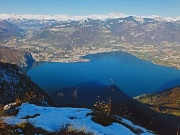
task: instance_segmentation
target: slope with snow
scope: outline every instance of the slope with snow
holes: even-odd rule
[[[46,130],[46,131],[53,132],[60,130],[62,126],[68,125],[66,124],[71,125],[72,128],[82,130],[80,129],[85,129],[85,132],[89,133],[89,132],[94,134],[97,135],[106,135],[104,134],[113,135],[120,135],[118,134],[127,135],[132,135],[136,134],[131,131],[131,130],[124,126],[118,123],[113,123],[110,125],[105,127],[101,125],[96,123],[91,120],[92,116],[88,115],[86,115],[92,111],[90,109],[82,108],[64,108],[46,107],[42,107],[31,104],[26,103],[21,105],[18,109],[19,109],[19,113],[15,116],[14,116],[3,118],[3,121],[9,124],[15,124],[22,123],[27,121],[27,119],[23,119],[27,116],[35,116],[33,115],[38,114],[40,115],[33,118],[28,119],[29,122],[33,123],[35,127],[39,127]],[[143,131],[142,135],[153,135],[149,131],[141,127],[133,125],[130,121],[123,119],[123,122],[136,129],[139,129]]]
[[[8,104],[14,102],[18,99],[22,101],[26,100],[31,101],[36,99],[39,102],[36,102],[42,104],[46,103],[42,100],[45,100],[49,105],[51,100],[48,95],[33,82],[31,80],[17,65],[13,64],[6,63],[4,62],[0,62],[0,104],[3,105]],[[11,55],[12,58],[13,54],[13,52]]]

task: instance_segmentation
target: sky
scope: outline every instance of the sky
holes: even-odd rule
[[[143,16],[156,15],[166,17],[175,17],[180,16],[180,0],[0,0],[0,14],[6,13],[11,14],[34,14],[55,15],[62,15],[62,14],[75,16],[73,15],[85,15],[98,14],[119,13],[123,13],[127,15],[134,15]]]

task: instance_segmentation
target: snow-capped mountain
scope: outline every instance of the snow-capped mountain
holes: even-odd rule
[[[31,29],[34,33],[30,41],[42,39],[47,40],[46,43],[55,44],[54,42],[58,43],[58,46],[62,47],[62,45],[67,48],[71,48],[72,44],[75,46],[79,46],[87,44],[105,44],[105,42],[108,42],[114,38],[118,38],[120,42],[134,44],[158,44],[166,42],[171,43],[180,43],[180,17],[174,18],[162,17],[154,15],[145,17],[146,16],[128,16],[123,14],[117,13],[111,13],[113,14],[100,15],[78,16],[56,15],[52,16],[48,15],[26,15],[4,14],[0,14],[0,19],[6,22],[14,24],[23,30]],[[3,35],[0,35],[0,41],[3,41],[8,38],[14,36],[9,35],[3,28],[2,31],[4,30]],[[68,32],[71,28],[74,31],[69,33],[64,32],[65,28]],[[14,29],[11,33],[15,32]],[[105,31],[109,31],[108,33]]]
[[[14,14],[0,14],[0,20],[18,20],[16,21],[20,20],[24,21],[25,20],[49,20],[62,21],[75,20],[75,21],[91,19],[98,20],[104,20],[111,19],[124,18],[129,16],[133,16],[134,17],[138,19],[136,20],[142,20],[144,18],[157,19],[155,20],[162,21],[176,21],[180,20],[180,17],[174,18],[167,17],[163,17],[155,15],[149,16],[142,16],[130,15],[126,15],[122,13],[110,13],[108,14],[95,14],[84,16],[77,16],[61,15],[38,15],[24,14],[20,15]]]
[[[119,13],[109,13],[111,14],[101,15],[96,15],[96,14],[85,16],[76,16],[60,15],[51,15],[53,16],[47,15],[36,15],[26,14],[22,15],[10,14],[0,14],[0,19],[3,20],[8,20],[6,19],[13,20],[52,20],[61,21],[74,20],[78,21],[79,20],[85,20],[89,18],[90,19],[96,19],[103,20],[108,19],[121,18],[126,17],[126,15]]]
[[[58,46],[61,47],[71,48],[71,46],[82,46],[86,44],[92,44],[95,46],[99,46],[99,44],[105,44],[114,38],[119,40],[115,40],[122,43],[139,44],[160,44],[164,42],[173,43],[177,42],[178,44],[180,41],[179,34],[180,24],[177,22],[172,22],[166,21],[161,19],[161,21],[156,19],[145,18],[132,16],[127,17],[114,19],[109,19],[104,21],[100,20],[93,20],[89,19],[85,21],[70,21],[54,23],[54,25],[48,26],[47,25],[43,28],[40,29],[33,34],[32,40],[43,40],[47,43],[52,44],[58,43]],[[68,33],[64,30],[69,30],[73,28],[73,32]],[[17,25],[21,27],[18,23]],[[109,31],[109,33],[106,32]],[[33,25],[36,26],[38,25]]]

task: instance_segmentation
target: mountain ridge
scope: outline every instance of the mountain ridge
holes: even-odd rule
[[[0,20],[0,42],[4,41],[8,41],[9,38],[14,37],[22,37],[24,35],[24,31],[16,25],[11,23],[6,20]]]
[[[176,17],[177,18],[169,17],[163,17],[155,15],[147,16],[142,16],[130,15],[126,15],[122,13],[111,13],[107,14],[95,14],[83,16],[78,16],[62,15],[39,15],[23,14],[0,14],[0,19],[5,20],[7,19],[14,20],[12,19],[16,20],[20,19],[21,20],[25,19],[30,20],[30,19],[39,20],[51,20],[62,21],[75,20],[77,21],[90,19],[99,20],[103,20],[112,19],[123,18],[131,16],[135,17],[138,21],[138,19],[146,18],[155,19],[161,21],[180,21],[180,16]]]
[[[149,105],[149,106],[151,109],[156,111],[157,112],[167,114],[171,114],[176,116],[180,116],[180,86],[179,86],[172,88],[163,90],[163,91],[155,93],[144,95],[138,96],[134,98],[136,99],[144,104]]]
[[[145,18],[132,16],[121,16],[121,14],[118,16],[112,17],[112,19],[102,20],[91,19],[81,20],[67,20],[63,21],[49,20],[43,20],[36,18],[38,20],[30,19],[23,19],[11,20],[13,19],[5,20],[16,25],[25,31],[26,35],[22,38],[18,37],[14,37],[10,38],[8,42],[2,42],[1,46],[6,46],[14,48],[18,48],[20,50],[27,50],[32,53],[33,57],[36,61],[40,61],[63,62],[70,61],[72,62],[81,61],[83,60],[79,57],[88,54],[100,52],[119,51],[123,51],[128,52],[140,58],[147,60],[151,60],[153,63],[168,66],[175,67],[180,69],[179,53],[180,35],[180,21],[168,21],[161,17],[153,16],[149,18]],[[83,52],[81,49],[83,46]]]
[[[48,95],[53,99],[53,101],[61,106],[62,105],[83,106],[92,108],[93,107],[95,102],[103,100],[105,101],[109,99],[111,99],[113,103],[120,103],[125,102],[123,103],[128,103],[133,100],[132,98],[124,93],[115,85],[107,86],[106,85],[92,84],[95,82],[91,82],[83,84],[82,84],[77,87],[69,87],[62,89],[59,90]]]

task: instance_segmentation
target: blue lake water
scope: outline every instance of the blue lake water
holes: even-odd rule
[[[175,69],[162,66],[155,65],[150,62],[139,59],[132,55],[124,52],[112,52],[108,53],[102,53],[84,56],[91,61],[87,62],[67,63],[51,63],[47,62],[42,64],[39,66],[29,69],[27,73],[35,83],[36,83],[44,90],[48,93],[51,93],[66,87],[76,87],[82,84],[87,82],[98,81],[105,85],[109,85],[116,84],[119,88],[130,96],[134,96],[146,93],[150,93],[154,92],[163,85],[167,82],[173,82],[173,84],[164,85],[167,87],[171,87],[176,85],[180,85],[180,80],[179,82],[180,74],[180,70]],[[177,80],[179,81],[172,81]]]

